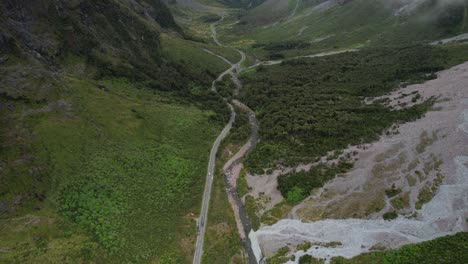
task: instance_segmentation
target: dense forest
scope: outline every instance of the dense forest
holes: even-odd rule
[[[278,188],[288,202],[294,204],[300,202],[310,194],[312,190],[322,187],[326,182],[332,179],[337,175],[345,172],[353,167],[353,164],[343,161],[330,166],[323,164],[316,165],[308,171],[293,172],[282,176],[278,178]]]
[[[434,77],[434,72],[443,69],[446,58],[446,52],[438,48],[427,46],[411,46],[402,48],[384,48],[370,49],[358,52],[352,52],[321,58],[288,60],[279,65],[267,67],[261,66],[253,72],[244,74],[243,79],[245,86],[241,93],[241,99],[257,112],[260,123],[260,132],[262,139],[256,150],[248,158],[246,162],[248,167],[255,172],[261,172],[263,168],[269,168],[279,163],[290,165],[299,162],[307,162],[332,150],[345,148],[348,144],[358,144],[376,139],[378,134],[395,122],[403,122],[418,118],[425,112],[431,103],[429,99],[425,103],[400,111],[393,111],[380,104],[364,104],[364,98],[381,95],[396,88],[402,83],[420,82]]]

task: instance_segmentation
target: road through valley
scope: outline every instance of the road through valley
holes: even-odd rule
[[[245,155],[254,149],[258,140],[258,123],[254,112],[237,99],[232,102],[239,108],[248,113],[251,126],[252,126],[251,135],[247,143],[226,164],[223,169],[226,191],[235,215],[237,224],[247,257],[247,263],[258,263],[252,250],[250,241],[248,235],[252,228],[243,204],[237,192],[235,171],[235,167],[239,165]],[[214,168],[217,151],[222,140],[229,132],[235,119],[236,111],[226,98],[225,100],[231,110],[231,115],[230,120],[216,140],[213,145],[210,155],[201,212],[197,222],[198,235],[196,241],[193,262],[193,264],[197,264],[201,263],[203,253],[204,237],[206,229],[209,205],[211,195],[213,179],[215,172]],[[242,84],[238,78],[238,74],[242,71],[242,64],[246,57],[244,52],[236,49],[242,58],[236,63],[232,63],[224,57],[204,48],[204,51],[217,57],[228,63],[231,67],[219,75],[217,79],[213,81],[211,89],[216,92],[216,82],[222,80],[226,75],[230,75],[235,85],[234,95],[237,95],[242,87]],[[223,46],[217,38],[216,26],[224,20],[224,13],[217,13],[221,18],[210,25],[211,32],[213,40],[218,46]]]

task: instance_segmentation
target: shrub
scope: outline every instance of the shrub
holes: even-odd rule
[[[395,211],[390,211],[392,212],[388,212],[383,215],[383,219],[386,220],[390,220],[395,219],[399,216],[398,215]]]

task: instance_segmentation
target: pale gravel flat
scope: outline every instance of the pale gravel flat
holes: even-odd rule
[[[326,185],[324,189],[346,190],[339,198],[343,208],[347,206],[347,197],[366,188],[358,188],[371,180],[369,171],[373,166],[379,154],[388,152],[396,145],[399,151],[406,150],[407,160],[432,153],[443,161],[440,170],[445,178],[432,200],[421,207],[416,218],[407,218],[400,216],[394,220],[386,221],[379,219],[381,215],[371,215],[366,219],[328,219],[312,222],[304,222],[300,219],[284,219],[271,226],[264,226],[249,235],[252,241],[259,241],[253,248],[261,251],[262,255],[267,255],[286,245],[292,247],[305,241],[318,242],[340,241],[342,245],[334,248],[318,246],[309,249],[307,253],[319,258],[329,259],[334,256],[342,256],[348,258],[370,251],[371,247],[376,245],[388,248],[397,248],[405,244],[429,240],[445,235],[468,230],[467,224],[465,220],[468,216],[468,62],[438,73],[439,78],[419,85],[408,86],[402,90],[407,94],[417,89],[424,98],[435,96],[448,99],[435,104],[436,111],[430,111],[422,118],[414,122],[403,124],[398,129],[400,134],[384,136],[378,141],[373,143],[370,148],[360,153],[356,168],[343,178],[338,178]],[[428,146],[422,154],[413,150],[424,130],[439,132],[439,139]],[[291,261],[287,263],[296,263],[305,252],[299,251],[294,253],[296,262]],[[401,178],[400,172],[390,176],[398,182]],[[389,96],[395,99],[400,91],[396,91]],[[331,196],[326,199],[337,199]],[[315,195],[322,195],[322,191]]]

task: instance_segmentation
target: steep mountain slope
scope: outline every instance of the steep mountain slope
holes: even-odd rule
[[[247,12],[248,13],[241,18],[242,24],[247,24],[251,26],[262,26],[274,23],[281,20],[285,18],[289,15],[290,11],[290,1],[265,0],[262,4],[255,8]],[[295,2],[296,0],[292,1]]]
[[[203,263],[243,263],[249,249],[275,263],[316,261],[310,256],[353,256],[363,252],[398,247],[405,243],[377,237],[370,243],[351,243],[339,234],[327,236],[337,229],[326,225],[325,233],[316,232],[314,225],[298,221],[314,221],[320,218],[365,218],[386,228],[393,225],[392,218],[416,218],[439,192],[455,182],[451,168],[454,154],[466,155],[463,145],[444,151],[448,145],[467,141],[456,133],[466,133],[466,123],[455,123],[463,119],[466,67],[436,72],[468,60],[468,47],[463,41],[446,45],[424,45],[443,38],[465,33],[468,29],[468,6],[464,0],[177,0],[5,0],[0,3],[0,219],[0,263],[191,263],[200,223],[207,233],[201,255]],[[466,257],[460,253],[466,246],[466,235],[462,234],[415,246],[411,245],[399,251],[358,256],[356,262],[369,259],[377,263],[405,255],[408,263],[429,262],[441,251],[451,264]],[[220,146],[215,170],[206,175],[209,153],[215,139],[229,118],[229,110],[225,104],[233,99],[245,102],[249,107],[235,108],[238,115],[230,133]],[[197,219],[206,176],[214,182],[209,214]],[[413,130],[403,150],[388,147],[387,142],[408,136],[407,129],[419,123],[408,123],[425,116],[423,131]],[[240,211],[244,220],[259,231],[250,237],[238,232]],[[431,226],[449,229],[434,211],[430,211]],[[356,164],[370,170],[362,184],[353,169]],[[441,122],[430,118],[445,113],[448,134],[440,134]],[[467,206],[463,199],[453,196],[457,213]],[[367,147],[384,133],[375,146],[385,145],[385,152]],[[439,209],[448,204],[443,192],[436,201]],[[467,229],[462,216],[455,229],[445,234]],[[433,235],[408,240],[416,242],[441,236],[437,229]],[[417,85],[405,86],[430,79],[428,91]],[[211,82],[223,72],[234,76]],[[456,194],[462,196],[466,186],[459,184]],[[447,93],[456,78],[456,93]],[[426,253],[415,257],[410,253],[421,249]],[[237,199],[232,209],[228,195]],[[452,211],[445,211],[448,218],[455,219]],[[405,154],[417,155],[416,163]],[[352,248],[353,254],[339,253]],[[299,234],[307,226],[308,234]],[[225,161],[233,166],[222,168]],[[463,244],[452,248],[450,243]],[[343,230],[349,230],[345,220]]]
[[[7,1],[1,5],[3,15],[1,25],[2,29],[2,50],[7,53],[30,62],[38,63],[50,68],[59,66],[60,60],[68,55],[73,55],[83,57],[91,64],[97,66],[97,75],[113,74],[142,80],[150,78],[156,80],[153,86],[158,87],[169,86],[173,89],[181,89],[178,85],[183,79],[186,83],[193,78],[184,75],[191,71],[184,65],[172,65],[161,56],[160,40],[161,30],[171,29],[182,34],[165,5],[157,1],[144,2],[126,1],[91,1],[47,1],[37,2],[37,6],[30,4],[26,1]],[[15,83],[9,83],[10,79],[5,79],[7,86],[16,87]]]
[[[306,48],[299,48],[305,50],[302,54],[337,49],[389,45],[398,45],[436,40],[445,37],[464,33],[468,31],[468,9],[466,1],[415,1],[419,5],[408,3],[410,1],[353,0],[351,1],[303,1],[297,15],[286,20],[282,19],[275,19],[277,23],[272,21],[262,25],[261,21],[268,21],[269,17],[276,17],[274,10],[263,12],[259,16],[253,15],[260,6],[252,10],[245,17],[244,23],[240,23],[231,29],[226,31],[225,38],[230,41],[237,41],[231,36],[242,36],[240,43],[251,43],[264,44],[289,41],[300,41],[305,43]],[[280,53],[287,55],[297,55],[300,51],[293,54],[284,50]],[[261,51],[257,50],[258,54],[262,55]]]
[[[204,183],[203,177],[211,145],[228,111],[220,97],[208,91],[214,76],[228,67],[202,50],[209,44],[191,41],[175,23],[169,10],[160,1],[104,0],[57,1],[44,0],[40,1],[1,1],[0,6],[0,141],[0,263],[34,263],[91,262],[104,263],[173,261],[181,263],[190,262],[195,234],[194,220],[188,214],[198,210]]]

